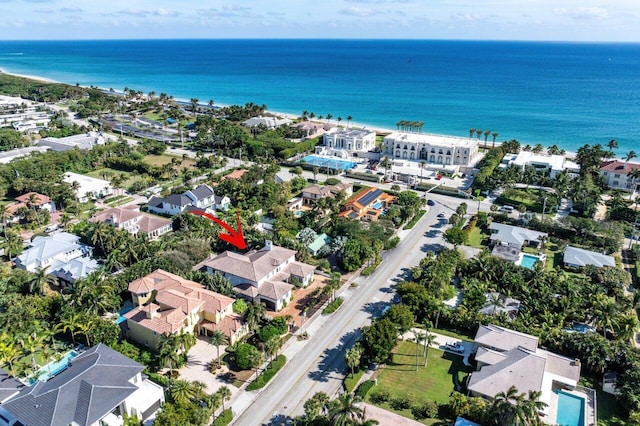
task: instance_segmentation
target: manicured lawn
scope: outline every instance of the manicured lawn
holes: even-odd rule
[[[544,203],[544,198],[547,198],[545,211],[550,214],[551,208],[557,204],[557,197],[549,192],[530,188],[507,188],[501,196],[495,202],[499,204],[510,205],[516,208],[520,205],[524,205],[528,211],[540,213],[542,212]]]
[[[85,174],[99,179],[104,179],[105,175],[104,173],[107,172],[113,176],[117,174],[122,175],[127,179],[123,181],[120,187],[123,188],[127,188],[134,182],[141,179],[141,177],[137,175],[131,174],[133,173],[107,168],[103,168]],[[110,180],[109,179],[108,175],[106,180]]]
[[[473,226],[468,235],[467,245],[477,248],[484,248],[483,241],[488,238],[488,235],[484,234],[479,227]]]
[[[586,387],[592,388],[596,390],[598,425],[601,426],[613,426],[625,424],[625,419],[622,417],[618,415],[624,411],[617,401],[615,396],[604,392],[598,383],[598,378],[590,373],[583,373],[581,378],[579,384]]]
[[[419,368],[416,372],[416,347],[415,343],[408,341],[403,341],[395,349],[391,362],[384,366],[377,377],[377,385],[372,388],[368,394],[366,400],[371,403],[371,395],[386,389],[392,397],[406,396],[414,404],[419,404],[428,401],[433,401],[439,404],[447,404],[451,393],[454,389],[453,375],[457,375],[460,383],[464,381],[465,376],[474,369],[463,365],[462,357],[431,348],[428,354],[428,366],[424,367],[424,360],[420,353],[418,360]],[[409,418],[414,418],[409,409],[397,411],[392,409],[388,402],[379,405],[383,408],[390,410]],[[426,424],[432,424],[446,419],[427,419],[420,422]],[[423,350],[421,345],[419,351]]]

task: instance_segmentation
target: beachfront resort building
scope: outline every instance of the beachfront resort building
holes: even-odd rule
[[[101,343],[76,356],[65,370],[46,381],[37,381],[31,386],[25,387],[0,406],[0,426],[15,426],[19,425],[40,426],[63,425],[109,426],[120,426],[124,424],[124,416],[136,417],[140,422],[153,418],[165,400],[163,388],[141,374],[146,367]]]
[[[474,138],[465,138],[421,133],[393,132],[384,137],[384,155],[395,161],[397,159],[413,161],[425,161],[427,169],[451,169],[466,166],[470,166],[477,160],[478,152],[478,140]]]
[[[640,191],[640,171],[640,163],[625,162],[617,160],[611,160],[601,163],[600,168],[600,174],[610,188],[630,192],[636,192]]]
[[[541,170],[548,174],[551,178],[555,178],[559,174],[566,170],[571,176],[577,176],[580,171],[580,165],[561,155],[552,155],[540,153],[539,154],[529,151],[522,151],[517,154],[506,154],[502,161],[503,167],[516,166],[523,170],[527,167],[532,167],[537,170]]]
[[[218,272],[224,275],[231,282],[234,292],[240,297],[252,302],[264,303],[267,308],[274,311],[280,311],[291,299],[294,286],[305,287],[313,282],[315,267],[295,260],[296,251],[274,245],[268,239],[263,249],[250,251],[244,254],[228,251],[216,256],[208,258],[193,268],[197,270],[203,270],[211,274]]]
[[[480,325],[475,338],[477,349],[475,356],[477,370],[468,377],[467,387],[469,395],[491,399],[500,392],[507,392],[511,386],[515,386],[520,394],[532,391],[541,392],[540,400],[548,405],[539,413],[546,424],[557,424],[557,416],[564,408],[562,399],[564,394],[580,399],[585,412],[577,414],[588,421],[583,424],[589,424],[595,415],[595,392],[578,386],[581,365],[579,360],[565,357],[539,348],[537,337],[494,325]]]
[[[344,128],[335,128],[326,132],[323,136],[323,146],[316,147],[316,154],[346,158],[352,157],[369,158],[373,158],[377,159],[380,156],[376,153],[372,156],[370,152],[376,148],[376,132],[371,130],[364,129]]]
[[[150,239],[155,239],[167,233],[172,231],[172,221],[168,219],[145,213],[140,212],[138,205],[130,205],[123,207],[114,207],[96,213],[91,217],[90,222],[96,222],[105,223],[118,229],[124,230],[135,236],[141,233],[145,235]]]
[[[88,133],[69,136],[61,138],[51,137],[44,138],[38,141],[38,145],[45,146],[54,151],[65,151],[77,148],[83,150],[89,150],[98,145],[105,145],[105,139],[101,132],[88,132]]]
[[[99,198],[106,197],[115,193],[109,181],[71,172],[66,172],[63,177],[63,182],[71,185],[74,190],[76,199],[79,202],[83,203],[88,202],[90,198]]]
[[[160,335],[187,333],[208,336],[214,331],[221,331],[232,344],[249,332],[240,315],[233,313],[234,299],[206,289],[202,285],[163,270],[159,269],[150,274],[132,282],[128,286],[135,308],[124,315],[127,323],[127,336],[137,342],[157,351]]]
[[[396,200],[395,196],[391,195],[376,187],[368,187],[365,190],[354,195],[347,200],[344,211],[340,212],[339,216],[349,218],[354,220],[377,221],[383,214],[386,208]]]

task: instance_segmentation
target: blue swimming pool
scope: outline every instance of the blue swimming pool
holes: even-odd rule
[[[571,394],[559,390],[553,391],[558,395],[558,399],[556,420],[556,424],[560,426],[584,426],[585,399],[579,396]]]
[[[540,258],[539,257],[527,254],[523,254],[522,258],[520,262],[520,266],[530,269],[534,269],[534,266],[536,262],[540,260]]]
[[[295,217],[296,217],[300,218],[304,216],[306,214],[302,211],[300,211],[298,210],[293,213]]]
[[[300,160],[313,166],[324,167],[329,167],[330,169],[341,170],[345,171],[353,168],[358,164],[351,161],[343,160],[333,157],[326,157],[314,155],[309,155]]]
[[[37,380],[43,382],[47,381],[61,372],[67,369],[69,362],[80,354],[74,350],[72,350],[67,353],[59,360],[48,364],[40,369],[36,374]],[[34,383],[36,381],[31,381]]]
[[[374,203],[372,207],[373,207],[373,208],[378,210],[382,208],[383,206],[382,202],[378,201],[379,202]]]

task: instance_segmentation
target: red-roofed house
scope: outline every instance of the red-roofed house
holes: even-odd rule
[[[395,201],[396,197],[385,192],[378,188],[370,187],[365,190],[350,197],[345,204],[345,210],[340,213],[339,216],[357,220],[377,221],[387,207]]]
[[[33,207],[36,207],[40,209],[44,209],[52,213],[56,210],[54,202],[47,196],[36,192],[30,192],[15,198],[15,203],[6,206],[6,216],[8,222],[17,222],[19,219],[18,210],[22,207],[29,209]]]
[[[150,348],[157,349],[158,339],[163,334],[175,334],[181,332],[206,335],[215,330],[223,331],[231,344],[248,332],[239,315],[233,313],[232,307],[234,299],[205,289],[201,284],[184,279],[174,274],[158,269],[152,273],[130,283],[128,289],[137,307],[124,315],[127,320],[128,337]]]
[[[633,192],[640,191],[640,172],[632,172],[635,170],[640,170],[640,163],[635,163],[625,162],[617,160],[609,160],[601,163],[600,168],[600,174],[611,189],[617,189],[629,192]],[[637,173],[639,175],[632,176]]]

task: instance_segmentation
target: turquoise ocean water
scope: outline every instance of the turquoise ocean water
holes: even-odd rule
[[[352,116],[354,122],[393,129],[398,120],[424,121],[427,132],[466,136],[471,127],[499,132],[498,140],[517,139],[526,144],[558,145],[572,151],[586,143],[605,143],[612,139],[619,141],[618,155],[632,149],[640,150],[640,44],[606,44],[511,42],[375,40],[137,40],[133,41],[56,41],[0,42],[0,70],[40,76],[72,84],[92,85],[121,91],[126,87],[144,91],[166,92],[180,99],[196,98],[205,103],[211,99],[220,104],[253,102],[267,105],[270,110],[299,114],[304,110],[320,115],[332,114],[334,118]]]

